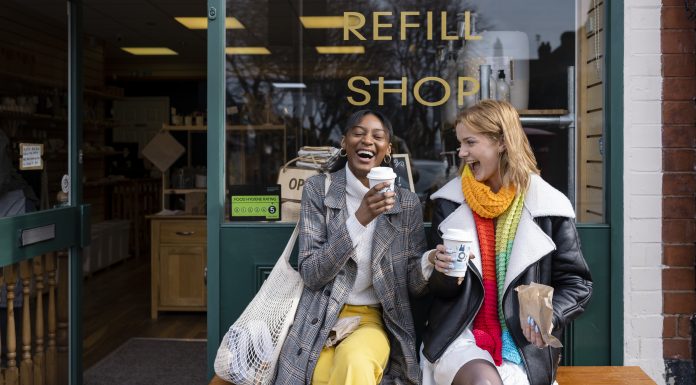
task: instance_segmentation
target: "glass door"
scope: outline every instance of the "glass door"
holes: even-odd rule
[[[3,371],[5,378],[18,378],[21,383],[30,383],[35,376],[33,366],[39,367],[44,375],[74,384],[81,383],[80,295],[82,275],[81,249],[88,242],[89,220],[89,207],[83,205],[81,188],[82,82],[80,19],[81,4],[78,0],[61,3],[6,1],[0,5],[1,24],[0,44],[0,264],[3,270],[3,289],[0,301],[0,315],[7,328],[2,330],[3,354],[15,354],[16,360],[9,359]]]

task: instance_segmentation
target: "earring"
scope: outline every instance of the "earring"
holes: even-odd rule
[[[387,164],[391,163],[392,159],[391,155],[389,154],[385,155],[385,156],[383,160],[383,163]]]
[[[342,157],[346,157],[347,155],[347,151],[342,147],[339,152],[339,156]]]

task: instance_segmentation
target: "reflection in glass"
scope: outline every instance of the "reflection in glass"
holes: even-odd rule
[[[547,0],[531,4],[507,0],[487,1],[346,1],[228,0],[228,15],[239,20],[246,28],[227,31],[227,47],[254,47],[257,51],[227,55],[227,184],[275,184],[280,167],[295,156],[301,146],[339,146],[343,125],[350,113],[361,108],[379,109],[393,121],[395,134],[392,152],[409,154],[416,191],[425,205],[425,220],[429,219],[428,196],[457,174],[458,160],[454,152],[457,147],[453,124],[459,111],[483,98],[507,97],[519,110],[545,179],[572,197],[582,184],[575,180],[575,169],[582,167],[580,158],[573,158],[578,134],[582,132],[568,104],[569,100],[587,98],[576,82],[568,81],[568,67],[576,67],[576,25],[584,25],[591,0],[586,0],[577,4]],[[486,66],[490,70],[482,79],[480,70]]]

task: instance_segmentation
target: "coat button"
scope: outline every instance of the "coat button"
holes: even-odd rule
[[[338,275],[345,275],[345,271],[341,270],[338,272]]]
[[[392,313],[394,309],[395,308],[391,307],[387,309],[387,312],[391,313],[391,311]]]
[[[318,322],[318,318],[314,318],[311,322],[312,325],[314,325]]]
[[[324,291],[324,295],[329,296],[331,295],[331,290],[327,289]]]
[[[300,348],[297,353],[298,356],[302,354],[303,350],[304,349]]]

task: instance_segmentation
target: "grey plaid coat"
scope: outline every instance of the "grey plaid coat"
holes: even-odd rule
[[[280,353],[275,385],[291,385],[310,384],[316,363],[329,332],[338,319],[339,313],[353,287],[357,272],[354,248],[346,226],[349,215],[345,202],[346,173],[343,169],[331,174],[331,185],[324,199],[325,175],[319,175],[309,178],[304,187],[301,207],[298,269],[305,284],[294,321]],[[382,306],[383,319],[390,341],[390,356],[381,384],[420,384],[421,376],[416,353],[416,339],[408,293],[418,296],[425,293],[428,284],[421,272],[420,259],[426,247],[420,203],[416,195],[399,187],[393,208],[377,218],[374,235],[372,264],[374,288]]]

